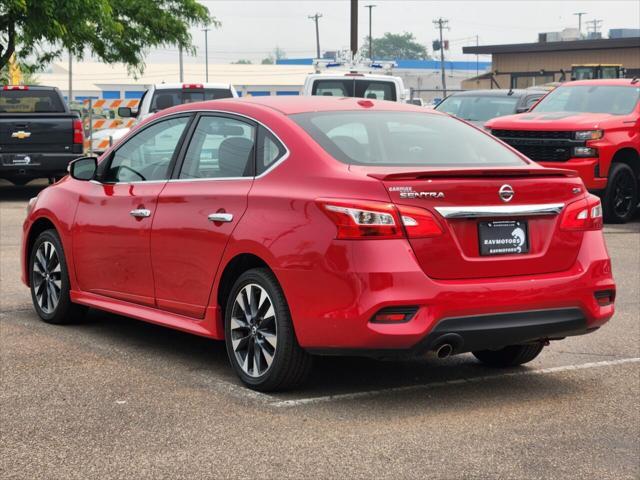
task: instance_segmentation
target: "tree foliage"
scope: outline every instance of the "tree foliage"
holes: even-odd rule
[[[240,59],[234,62],[231,62],[231,64],[245,65],[249,65],[253,63],[252,62],[251,60],[244,59]]]
[[[395,34],[387,32],[382,38],[373,38],[373,55],[375,59],[384,60],[402,60],[406,59],[423,60],[430,59],[426,47],[417,42],[413,34],[407,32],[400,34]],[[369,53],[369,40],[367,36],[362,47],[361,52],[363,56],[367,57]]]
[[[195,0],[1,0],[0,5],[0,68],[6,65],[13,51],[24,63],[27,59],[35,65],[42,66],[61,56],[64,52],[69,51],[77,58],[81,59],[89,52],[105,63],[123,62],[135,73],[144,71],[144,55],[149,48],[181,45],[187,52],[194,52],[189,25],[205,25],[218,26],[219,22],[209,14],[207,9]]]

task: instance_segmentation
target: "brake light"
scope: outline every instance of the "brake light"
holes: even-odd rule
[[[443,233],[442,227],[433,215],[428,211],[417,207],[403,206],[399,206],[400,215],[408,238],[426,238],[438,236]]]
[[[589,195],[585,198],[569,204],[566,208],[563,214],[560,226],[561,230],[577,231],[598,230],[602,229],[603,223],[601,201],[596,195]]]
[[[3,90],[29,90],[29,87],[24,85],[5,85],[3,88]]]
[[[76,144],[83,144],[84,138],[82,122],[80,119],[77,119],[73,120],[73,143]]]
[[[397,207],[393,204],[375,201],[324,199],[319,199],[318,203],[327,216],[332,220],[338,229],[336,238],[341,239],[384,238],[422,238],[436,236],[442,234],[442,228],[433,215],[426,210],[415,207],[403,206]]]
[[[201,89],[203,88],[203,84],[183,84],[182,87],[184,89]]]

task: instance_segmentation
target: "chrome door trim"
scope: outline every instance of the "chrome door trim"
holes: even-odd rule
[[[565,205],[562,203],[554,203],[552,204],[507,205],[491,206],[471,206],[449,207],[435,207],[436,211],[445,218],[469,218],[492,217],[531,216],[557,215],[562,211]]]
[[[232,222],[233,220],[233,214],[229,213],[220,212],[218,213],[213,213],[208,215],[208,220],[214,222]]]
[[[129,212],[131,216],[138,218],[146,218],[151,216],[151,211],[147,209],[134,209]]]

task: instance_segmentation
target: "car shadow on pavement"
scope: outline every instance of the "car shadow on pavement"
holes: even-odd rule
[[[75,329],[93,345],[99,344],[102,354],[121,356],[125,351],[128,364],[135,362],[137,367],[147,369],[155,375],[171,378],[186,386],[216,384],[221,382],[234,385],[242,392],[243,388],[234,373],[228,361],[224,343],[107,313],[91,310],[85,322],[69,327]],[[481,366],[469,353],[442,360],[424,359],[401,361],[383,360],[355,357],[315,357],[313,373],[305,384],[292,391],[270,395],[272,401],[280,401],[377,391],[447,382],[456,388],[455,381],[501,374],[505,372],[524,372],[528,367],[498,370]],[[501,378],[502,386],[507,382],[516,388],[532,383],[530,378],[525,381],[517,377]],[[557,395],[572,394],[572,389],[560,382],[557,388],[549,388],[549,394]],[[409,399],[421,394],[409,391],[398,394]],[[534,382],[547,382],[551,385],[559,380],[547,377]],[[251,392],[246,390],[247,397],[251,397]]]

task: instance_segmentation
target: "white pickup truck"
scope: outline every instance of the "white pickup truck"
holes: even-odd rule
[[[152,85],[145,91],[136,110],[126,107],[118,107],[118,116],[124,118],[135,118],[137,123],[158,111],[178,105],[203,101],[226,98],[235,98],[239,96],[232,84],[214,83],[164,83]],[[99,140],[111,138],[111,143],[115,143],[127,134],[131,128],[102,129],[94,133],[92,137],[94,144],[100,145]],[[102,153],[105,149],[94,149],[94,153]]]
[[[339,62],[332,63],[315,60],[316,73],[309,74],[305,80],[303,95],[335,96],[340,97],[354,97],[401,102],[407,102],[410,93],[405,88],[402,78],[390,74],[394,62],[386,62],[382,63],[368,62],[364,64],[343,63]],[[370,73],[377,70],[385,73]],[[322,71],[322,69],[331,70],[333,71]],[[335,70],[340,67],[344,70]]]

